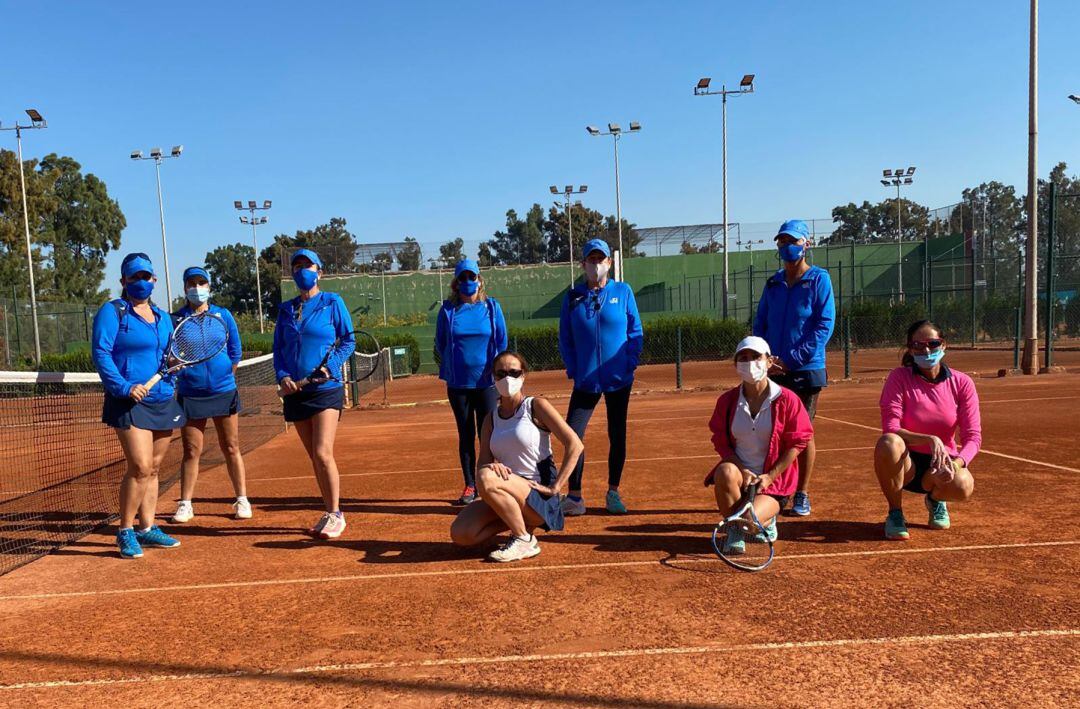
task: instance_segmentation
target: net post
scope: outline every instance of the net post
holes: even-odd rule
[[[682,372],[681,368],[682,358],[682,328],[680,324],[676,329],[676,359],[675,364],[676,384],[676,388],[682,390]]]

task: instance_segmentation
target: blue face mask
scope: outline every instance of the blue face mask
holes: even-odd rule
[[[471,296],[478,292],[479,286],[479,280],[466,280],[458,282],[458,290],[462,295]]]
[[[799,261],[805,255],[805,246],[797,244],[786,244],[779,246],[780,257],[783,261],[791,263]]]
[[[944,347],[925,354],[913,354],[913,358],[915,362],[920,368],[929,369],[939,364],[943,358],[945,353]]]
[[[154,288],[154,282],[151,280],[136,280],[138,281],[126,283],[125,288],[126,292],[133,298],[139,300],[144,300],[149,298]]]
[[[300,290],[305,292],[311,290],[316,284],[318,280],[318,272],[308,269],[301,269],[293,273],[293,279],[295,283]]]

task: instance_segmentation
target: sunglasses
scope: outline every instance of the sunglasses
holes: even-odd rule
[[[478,277],[477,275],[470,272],[464,272],[456,278],[459,282],[476,281]]]
[[[134,279],[136,281],[141,280],[146,281],[150,281],[155,277],[150,273],[143,271],[141,271],[124,279],[130,282]]]
[[[912,341],[909,343],[909,347],[914,350],[927,351],[934,350],[940,348],[945,342],[941,339],[930,339],[932,340],[916,341]]]
[[[521,369],[499,369],[494,371],[494,378],[500,380],[507,377],[516,378],[522,377],[524,373]]]

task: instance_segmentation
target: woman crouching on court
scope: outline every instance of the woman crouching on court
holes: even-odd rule
[[[172,519],[172,523],[186,523],[194,517],[192,500],[199,471],[207,421],[212,420],[236,497],[233,507],[236,520],[252,518],[252,510],[246,495],[245,467],[240,448],[238,422],[240,403],[235,374],[242,355],[242,345],[235,319],[229,310],[210,303],[210,275],[203,267],[188,267],[183,274],[186,302],[173,316],[177,323],[184,319],[204,312],[223,321],[228,333],[227,347],[205,362],[180,370],[177,376],[178,399],[187,419],[181,430],[183,446],[180,499]]]
[[[528,366],[523,356],[513,352],[503,352],[494,359],[494,380],[499,395],[498,406],[485,420],[482,427],[477,479],[479,498],[460,512],[451,527],[451,537],[455,544],[466,546],[481,544],[505,530],[511,531],[511,540],[488,555],[490,561],[509,562],[534,557],[540,553],[540,545],[531,530],[540,527],[547,531],[561,531],[564,520],[558,492],[567,482],[583,450],[583,443],[547,399],[525,396],[522,390]],[[565,449],[561,465],[556,470],[549,439],[553,432]]]
[[[120,520],[117,541],[121,556],[125,558],[143,557],[143,547],[174,548],[181,542],[167,535],[154,524],[159,485],[158,474],[174,430],[184,424],[184,412],[174,398],[174,388],[170,377],[164,377],[149,389],[144,385],[158,372],[168,348],[173,327],[171,317],[149,300],[156,281],[151,260],[143,253],[131,253],[121,263],[121,297],[105,303],[95,315],[91,342],[92,360],[105,388],[102,422],[114,429],[124,452],[126,466],[120,489]],[[141,524],[138,530],[133,527],[137,515]]]
[[[875,472],[889,507],[885,525],[885,537],[891,540],[908,540],[909,534],[902,508],[902,490],[923,494],[929,516],[928,525],[934,529],[947,529],[951,525],[946,501],[967,501],[973,493],[974,481],[968,467],[981,446],[981,421],[978,397],[973,380],[967,375],[948,367],[943,361],[947,348],[941,329],[927,319],[910,325],[901,366],[891,372],[883,388],[880,401],[883,434],[878,440],[875,450]],[[958,450],[953,437],[958,431],[961,444]]]
[[[322,270],[320,257],[313,251],[301,248],[293,256],[291,262],[293,280],[300,295],[280,304],[273,340],[273,360],[282,397],[285,420],[293,424],[311,461],[326,511],[306,534],[323,539],[337,538],[345,531],[346,523],[340,507],[340,481],[334,453],[334,445],[338,423],[344,404],[344,385],[341,379],[342,368],[355,349],[352,318],[343,300],[337,293],[322,292],[318,285]],[[327,380],[299,386],[300,381],[309,378],[322,363],[328,352],[330,356],[321,370]]]
[[[720,395],[709,424],[713,445],[723,460],[706,476],[705,486],[715,484],[715,498],[720,513],[727,517],[748,485],[760,483],[760,492],[755,499],[754,511],[765,527],[768,539],[753,537],[746,539],[741,529],[731,528],[725,541],[724,554],[739,554],[745,552],[745,542],[776,541],[776,517],[798,485],[798,457],[815,435],[803,402],[793,391],[782,387],[768,378],[771,353],[768,343],[762,338],[750,335],[738,344],[734,364],[743,384]]]

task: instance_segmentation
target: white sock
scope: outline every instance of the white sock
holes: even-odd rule
[[[191,500],[190,499],[186,500],[182,499],[177,502],[180,504],[186,504],[190,505],[191,504]]]
[[[519,536],[516,538],[524,542],[532,542],[533,540],[533,535],[530,533],[526,534],[528,535],[523,536]]]
[[[237,502],[247,502],[248,500],[247,496],[237,496],[236,499]]]

